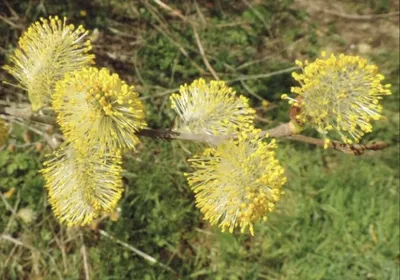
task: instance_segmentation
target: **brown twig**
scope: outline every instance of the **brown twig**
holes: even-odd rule
[[[194,26],[192,24],[192,27],[194,34],[195,39],[201,56],[205,65],[212,75],[216,80],[219,80],[219,78],[217,74],[209,62],[206,56],[201,42],[198,34]]]
[[[168,141],[175,140],[182,140],[200,142],[216,145],[227,139],[234,138],[237,136],[233,134],[231,135],[218,136],[205,134],[196,134],[176,131],[168,129],[156,129],[146,128],[137,132],[137,135],[159,139]],[[262,136],[277,137],[285,137],[289,136],[293,134],[292,126],[288,123],[284,123],[272,129],[268,130],[262,132]]]
[[[14,23],[13,21],[6,17],[0,15],[0,20],[4,21],[5,23],[9,25],[14,29],[18,29],[23,30],[25,27],[22,25]]]
[[[186,19],[179,10],[174,9],[169,6],[166,4],[159,0],[153,0],[154,2],[162,8],[171,13],[172,16],[176,16],[180,18],[181,20],[186,21]]]
[[[83,260],[84,269],[85,275],[85,280],[90,280],[89,267],[87,254],[87,250],[83,240],[83,237],[81,236],[82,241],[82,245],[80,250]]]
[[[294,66],[288,68],[272,72],[263,74],[250,75],[246,75],[240,76],[236,78],[226,81],[228,83],[236,82],[237,81],[256,80],[256,79],[267,78],[278,75],[291,72],[300,68],[296,66]]]
[[[364,154],[365,151],[370,150],[375,151],[384,149],[389,145],[382,141],[379,141],[363,145],[364,144],[347,144],[336,141],[333,141],[328,144],[328,147],[341,152],[348,154],[352,154],[357,156]],[[311,144],[323,147],[325,143],[324,140],[310,137],[302,135],[293,135],[286,138],[293,140]]]
[[[184,140],[200,142],[205,142],[213,144],[217,144],[226,139],[233,137],[232,135],[222,136],[218,136],[203,134],[196,134],[176,131],[169,129],[158,129],[146,128],[137,132],[137,135],[141,136],[155,138],[170,141],[174,139],[180,140]],[[30,120],[34,120],[43,124],[56,125],[56,122],[54,118],[47,116],[41,116],[36,114],[32,112],[29,106],[21,106],[19,109],[14,106],[7,107],[0,105],[0,114],[3,114],[11,116],[18,117]],[[292,133],[290,125],[286,123],[274,128],[263,132],[263,135],[269,134],[270,137],[279,137],[290,136]]]
[[[287,137],[293,135],[294,131],[293,132],[294,127],[289,123],[284,123],[280,125],[279,125],[276,127],[262,132],[262,135],[276,138],[283,137]]]
[[[234,136],[218,136],[203,134],[196,134],[176,131],[168,129],[156,129],[146,128],[137,132],[137,135],[147,137],[154,138],[167,141],[176,140],[182,140],[206,143],[213,145],[217,145],[223,141]]]
[[[169,141],[174,140],[182,140],[207,143],[213,145],[217,145],[227,139],[236,137],[236,135],[231,135],[219,136],[204,134],[196,134],[171,130],[172,129],[158,129],[146,128],[137,132],[137,135],[147,137]],[[299,135],[294,135],[295,128],[289,123],[284,123],[274,128],[268,130],[262,131],[262,136],[267,136],[275,138],[285,137],[292,140],[299,141],[320,146],[324,146],[324,141],[320,139]],[[387,144],[383,142],[378,142],[365,145],[358,144],[350,145],[337,142],[332,142],[329,147],[348,154],[361,155],[367,150],[380,150],[386,148]],[[25,105],[25,111],[22,109],[15,109],[15,106],[7,107],[0,105],[0,114],[12,115],[30,120],[34,120],[41,123],[55,125],[56,123],[54,118],[46,116],[39,116],[32,113]]]

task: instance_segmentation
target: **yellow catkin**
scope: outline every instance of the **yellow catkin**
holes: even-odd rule
[[[337,57],[332,53],[329,57],[325,52],[321,52],[321,57],[310,63],[295,62],[302,68],[302,73],[292,73],[293,78],[300,83],[300,87],[292,87],[291,92],[297,94],[300,98],[293,99],[283,94],[282,99],[289,99],[289,103],[293,105],[301,108],[301,113],[297,117],[297,121],[314,126],[327,140],[329,131],[336,131],[344,142],[350,144],[354,142],[358,142],[364,134],[372,131],[371,120],[378,120],[383,118],[381,114],[383,108],[379,103],[383,96],[391,94],[390,85],[382,85],[383,75],[379,74],[378,69],[375,65],[368,64],[367,60],[356,56],[352,56],[341,54]],[[325,148],[330,142],[326,141]]]
[[[123,189],[121,174],[122,170],[121,165],[121,152],[115,150],[112,155],[93,150],[83,155],[71,145],[64,145],[57,149],[53,154],[49,160],[44,163],[44,167],[41,171],[45,180],[45,186],[48,191],[49,201],[52,207],[54,213],[60,222],[69,226],[83,226],[89,224],[102,213],[111,213],[115,210],[120,199]]]
[[[120,79],[117,74],[112,74],[106,69],[97,70],[97,68],[89,67],[67,74],[64,79],[57,83],[55,93],[53,96],[53,108],[58,114],[57,120],[65,136],[67,141],[72,143],[78,149],[86,150],[89,147],[97,146],[99,150],[134,149],[139,140],[135,134],[139,130],[146,126],[144,111],[144,107],[133,87],[128,85]]]
[[[180,87],[180,93],[172,94],[170,98],[172,110],[173,108],[178,115],[178,119],[177,130],[199,134],[224,135],[240,131],[248,127],[252,127],[255,115],[255,111],[249,106],[247,97],[241,96],[238,97],[233,89],[226,86],[225,82],[221,81],[211,81],[207,83],[204,79],[199,79],[194,81],[189,85],[186,84]]]
[[[229,140],[216,147],[207,148],[203,153],[189,160],[193,172],[187,173],[185,175],[191,188],[195,192],[196,205],[204,215],[204,219],[208,220],[211,224],[218,224],[223,231],[227,230],[231,232],[236,228],[240,228],[242,233],[248,229],[254,236],[253,224],[262,219],[266,220],[268,213],[272,211],[283,193],[281,187],[287,181],[283,170],[275,156],[274,148],[276,148],[275,139],[269,143],[263,142],[260,136],[260,130],[255,130],[241,133],[237,140]]]
[[[86,66],[94,61],[94,55],[88,53],[92,48],[89,40],[84,39],[88,33],[82,26],[75,27],[71,24],[66,24],[66,17],[61,20],[56,16],[41,20],[32,24],[19,40],[18,47],[10,58],[10,64],[3,68],[16,78],[19,82],[18,86],[26,90],[30,99],[32,108],[35,111],[42,107],[50,104],[56,81],[62,79],[65,74],[69,72]]]

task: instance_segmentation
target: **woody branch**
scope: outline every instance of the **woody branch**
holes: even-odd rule
[[[235,135],[219,136],[203,134],[197,134],[175,131],[171,129],[160,129],[146,128],[137,132],[137,135],[147,137],[169,141],[174,140],[183,140],[216,144],[220,143],[224,140],[235,137]],[[38,113],[33,113],[31,110],[29,105],[23,105],[17,106],[13,103],[8,105],[0,105],[0,114],[4,115],[53,126],[58,126],[54,117],[53,117]],[[284,123],[262,132],[263,136],[268,135],[275,138],[283,138],[315,145],[318,146],[324,146],[324,140],[295,134],[290,123]],[[385,142],[379,141],[363,145],[361,144],[347,144],[336,141],[332,141],[327,147],[348,154],[361,155],[368,150],[382,150],[388,146]]]

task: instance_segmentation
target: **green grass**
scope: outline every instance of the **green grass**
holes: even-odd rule
[[[277,155],[286,171],[288,182],[285,187],[286,193],[267,222],[255,225],[255,236],[223,233],[203,220],[199,211],[194,205],[194,197],[182,174],[189,169],[186,160],[190,155],[185,151],[197,149],[193,144],[144,139],[137,152],[124,156],[124,181],[126,189],[120,204],[119,218],[115,221],[105,218],[94,227],[79,229],[60,226],[54,217],[47,201],[42,179],[38,171],[49,148],[37,152],[35,145],[41,136],[33,137],[32,143],[26,143],[23,136],[27,128],[16,125],[8,144],[17,145],[16,151],[0,150],[0,233],[7,237],[0,239],[0,279],[85,279],[85,258],[91,279],[363,279],[398,279],[400,259],[399,240],[399,102],[398,88],[399,56],[394,39],[385,33],[380,44],[371,44],[373,50],[365,56],[378,65],[393,87],[393,95],[384,100],[386,120],[376,123],[374,132],[365,136],[365,142],[382,139],[391,145],[388,149],[355,157],[305,144],[279,139]],[[89,29],[97,29],[100,35],[94,44],[98,65],[108,67],[133,84],[144,97],[149,126],[157,128],[173,126],[174,113],[169,109],[168,94],[159,94],[199,77],[212,78],[201,57],[190,25],[171,15],[151,1],[131,4],[120,1],[52,1],[39,1],[39,7],[30,1],[10,5],[20,19],[7,15],[14,25],[1,20],[0,29],[5,36],[1,44],[0,63],[5,64],[22,30],[14,26],[27,26],[41,16],[52,14],[66,15],[76,24],[83,24]],[[351,30],[366,22],[347,22],[333,17],[323,21],[316,20],[316,15],[290,1],[220,1],[195,2],[168,1],[169,5],[180,10],[196,28],[210,63],[221,78],[227,81],[248,75],[267,73],[292,66],[295,58],[313,59],[321,49],[357,53],[347,48],[352,44]],[[294,82],[288,73],[266,79],[256,79],[229,83],[239,93],[250,97],[253,107],[261,106],[254,93],[278,107],[267,112],[259,110],[259,115],[271,123],[256,123],[264,129],[287,120],[288,104],[279,100],[281,94],[289,91]],[[392,1],[377,1],[341,3],[349,8],[348,13],[380,13],[393,11]],[[153,257],[173,271],[147,261],[119,243],[102,235],[101,230]],[[17,102],[26,102],[26,96],[0,84],[0,100],[7,98]],[[87,17],[79,15],[81,10],[87,10]],[[0,78],[11,80],[1,71]],[[16,192],[6,199],[12,187]],[[316,135],[312,130],[306,130],[305,134]]]

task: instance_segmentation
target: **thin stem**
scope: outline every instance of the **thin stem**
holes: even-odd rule
[[[105,231],[103,230],[99,230],[99,233],[103,236],[117,243],[133,252],[146,260],[153,264],[157,264],[167,270],[172,272],[176,272],[173,269],[168,266],[164,264],[159,262],[158,260],[151,256],[136,248],[131,245],[120,240],[111,235]]]
[[[196,134],[176,131],[169,129],[162,129],[144,128],[136,133],[140,136],[154,138],[168,141],[175,140],[182,140],[200,142],[216,145],[227,139],[237,137],[234,134],[230,135],[219,136],[203,134]],[[278,138],[285,138],[324,147],[324,141],[320,139],[299,135],[295,135],[294,128],[288,123],[284,123],[268,130],[262,131],[262,136],[268,135],[269,137]],[[50,125],[56,125],[56,122],[54,118],[49,116],[44,116],[32,113],[32,112],[28,106],[17,108],[14,106],[7,107],[0,104],[0,114],[17,117]],[[389,145],[380,141],[364,145],[358,144],[351,145],[333,141],[328,146],[329,148],[346,153],[346,154],[361,155],[367,150],[380,150],[385,148]]]
[[[232,83],[238,81],[254,80],[263,78],[267,78],[282,74],[291,72],[300,68],[296,66],[294,66],[288,68],[272,72],[263,74],[247,75],[243,75],[233,79],[226,81],[228,83]]]
[[[346,144],[336,141],[331,141],[328,145],[328,147],[333,149],[347,154],[360,155],[364,154],[365,151],[370,150],[376,151],[384,149],[389,145],[382,141],[378,141],[363,145],[361,144]],[[325,143],[324,140],[306,136],[302,135],[293,135],[286,138],[297,141],[298,141],[323,147]]]
[[[85,280],[90,280],[89,267],[87,254],[87,250],[85,245],[82,233],[80,233],[82,244],[80,251],[83,259],[84,268],[85,276]]]
[[[199,36],[195,27],[192,24],[192,27],[196,42],[198,46],[199,51],[205,65],[212,75],[216,80],[219,80],[219,77],[209,62],[206,56]]]

